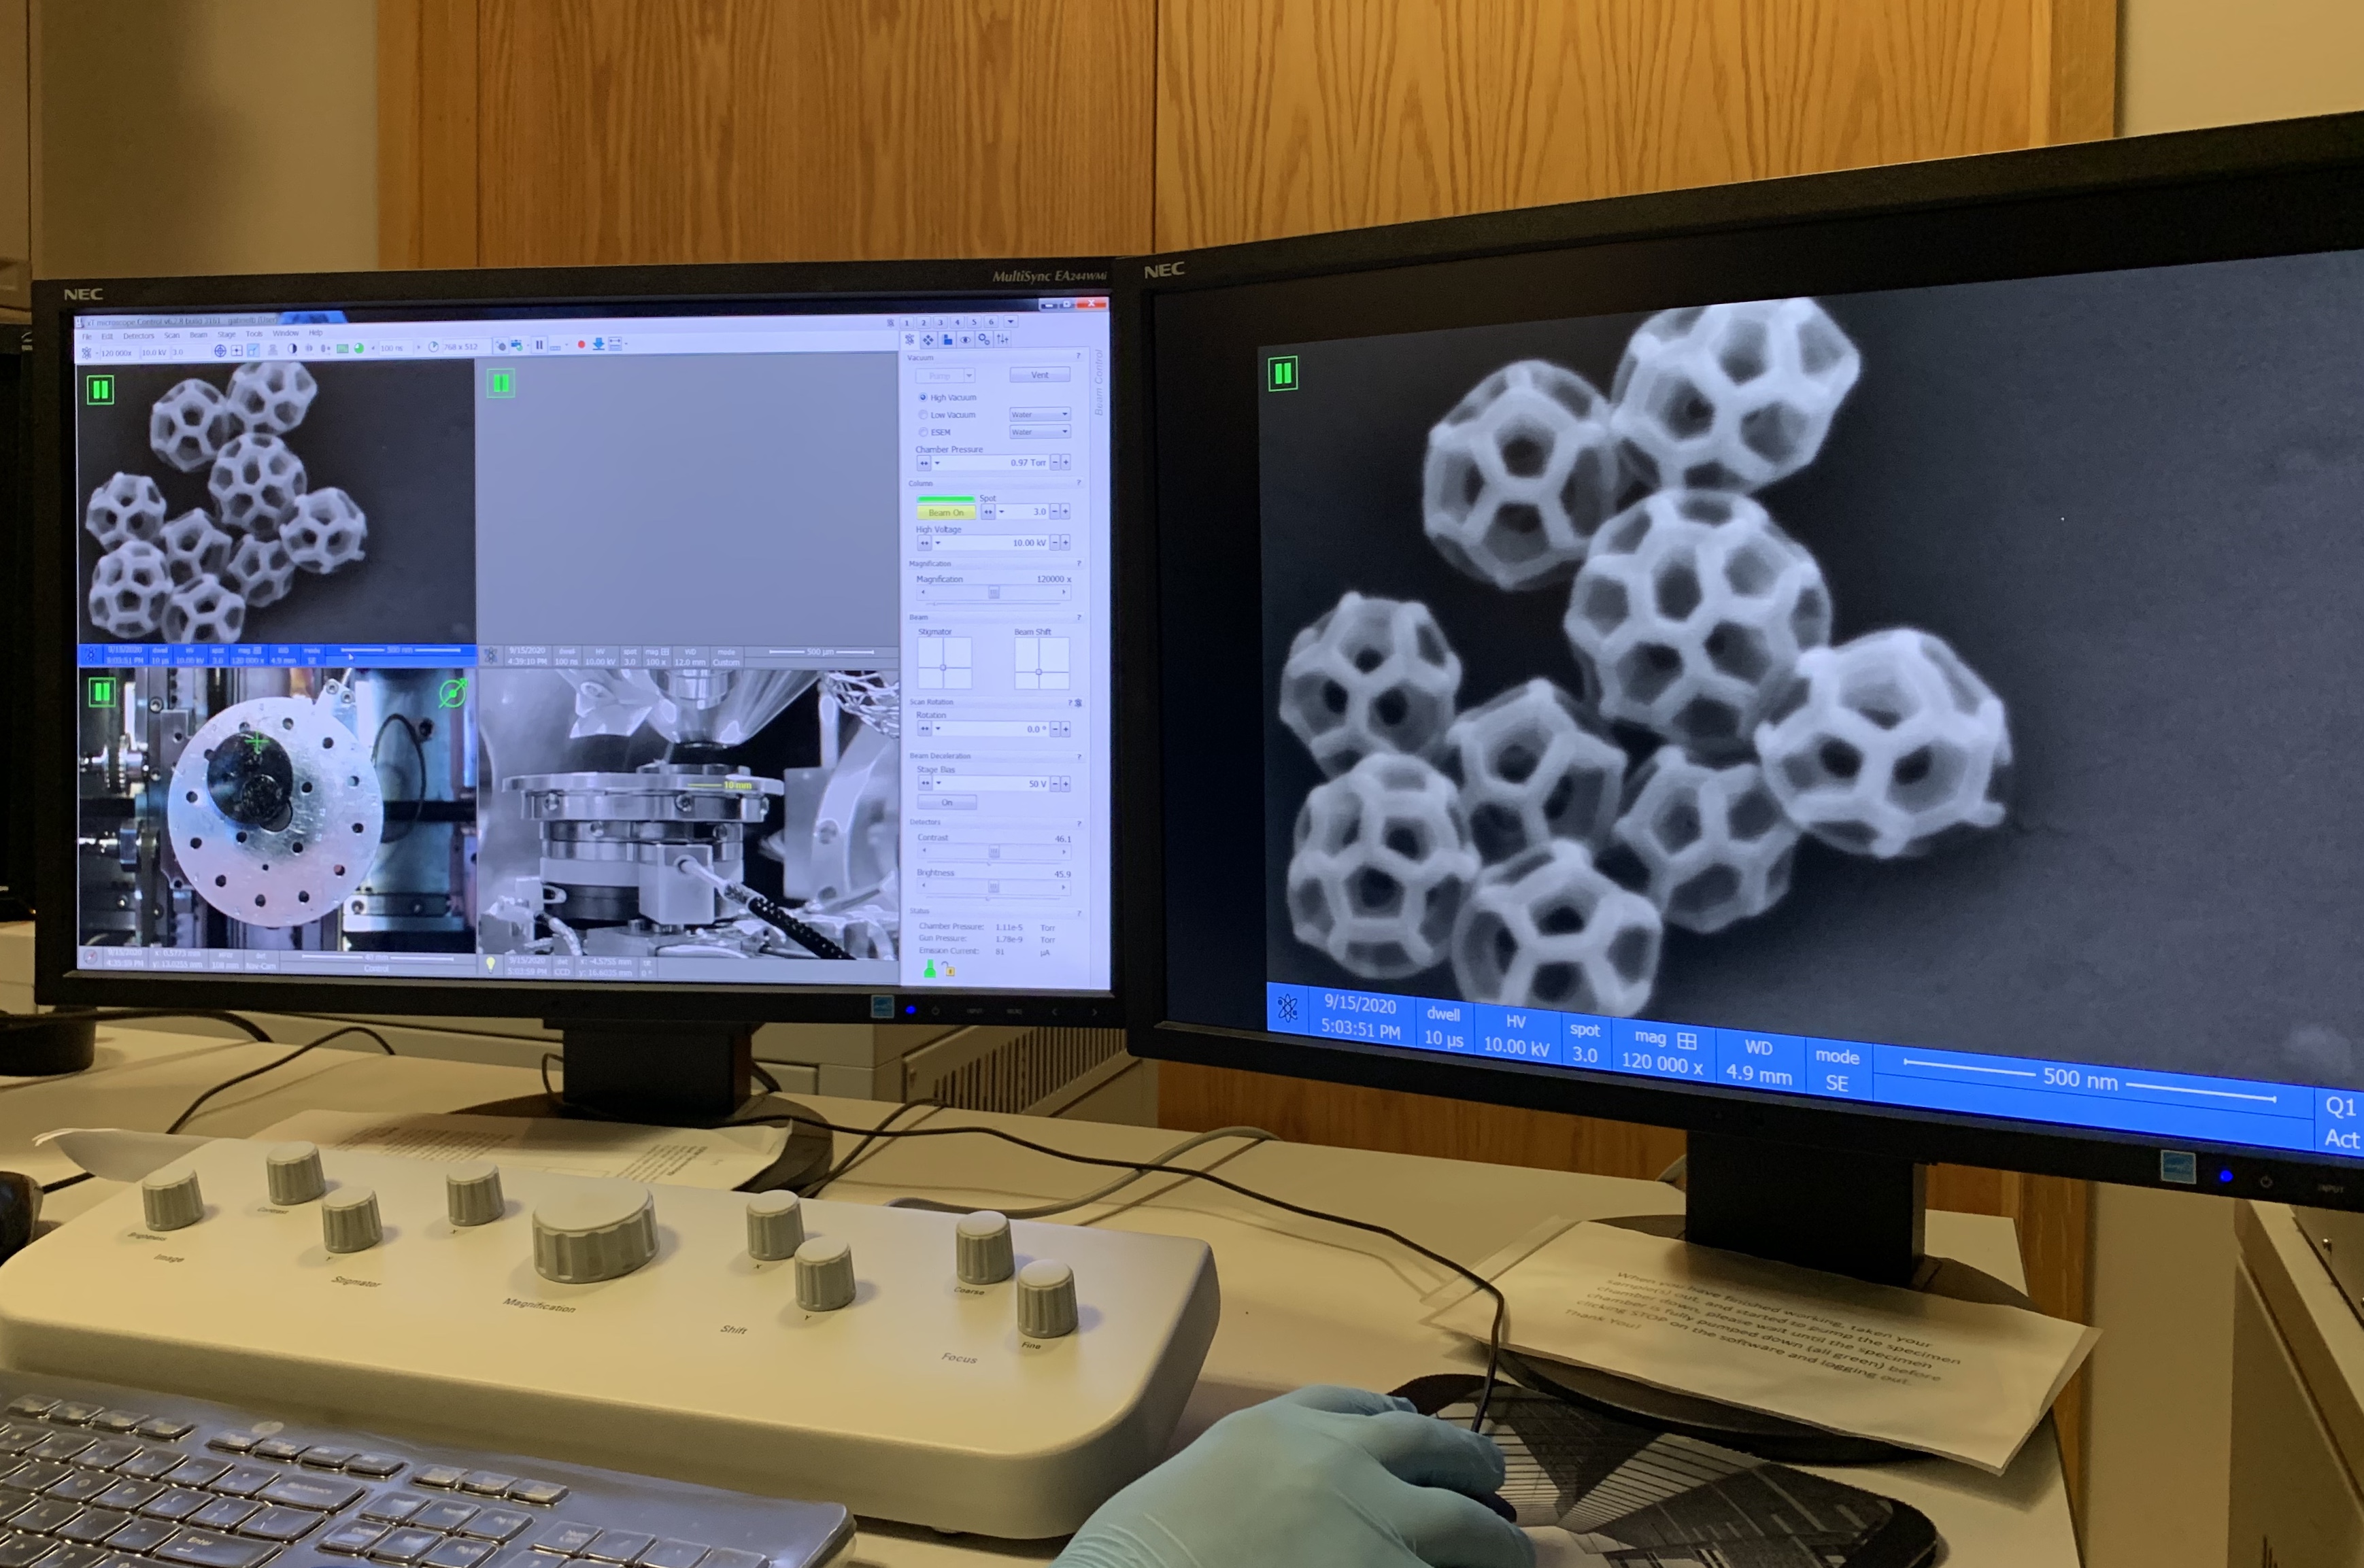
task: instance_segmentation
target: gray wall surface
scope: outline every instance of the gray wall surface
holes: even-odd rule
[[[476,366],[478,639],[485,643],[892,646],[898,639],[897,369],[891,353],[481,360]],[[503,400],[484,396],[485,371],[496,364],[515,369],[517,395]]]

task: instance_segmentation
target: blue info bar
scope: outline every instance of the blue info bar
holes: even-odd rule
[[[2245,1080],[1579,1014],[1392,994],[1273,983],[1267,985],[1267,1027],[1271,1031],[1603,1073],[2154,1136],[2163,1139],[2364,1158],[2364,1093]]]
[[[104,669],[266,667],[473,668],[478,663],[476,644],[415,644],[377,642],[360,644],[293,644],[148,643],[78,645],[79,666]]]

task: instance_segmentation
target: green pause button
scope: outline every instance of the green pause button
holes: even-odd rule
[[[513,367],[496,367],[486,371],[485,394],[488,398],[500,399],[515,398],[517,392],[517,372]]]
[[[1295,390],[1299,384],[1299,361],[1297,356],[1274,356],[1267,361],[1267,389],[1274,392]]]

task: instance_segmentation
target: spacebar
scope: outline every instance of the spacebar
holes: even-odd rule
[[[183,1530],[151,1553],[157,1559],[195,1568],[252,1568],[273,1550],[270,1544],[247,1541],[199,1530]]]

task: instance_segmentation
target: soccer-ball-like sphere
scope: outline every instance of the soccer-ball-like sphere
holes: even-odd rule
[[[292,361],[251,361],[240,366],[230,376],[228,402],[247,432],[282,435],[302,422],[318,391],[317,382],[305,364]]]
[[[1582,669],[1587,697],[1607,719],[1641,725],[1701,756],[1723,757],[1745,753],[1754,728],[1803,651],[1827,643],[1831,621],[1830,597],[1818,563],[1749,497],[1722,492],[1661,492],[1637,503],[1602,529],[1574,584],[1564,628]]]
[[[1913,628],[1893,628],[1801,656],[1790,684],[1755,734],[1767,778],[1787,815],[1812,834],[1835,847],[1881,859],[1920,854],[1950,832],[1993,828],[2002,823],[2013,755],[2005,706],[1942,639]]]
[[[1646,1005],[1654,984],[1662,939],[1661,917],[1646,898],[1619,885],[1597,868],[1588,849],[1571,840],[1553,840],[1484,873],[1463,906],[1452,940],[1453,969],[1465,997],[1478,1002],[1548,1007],[1618,1017],[1632,1016]]]
[[[234,540],[215,526],[209,515],[201,508],[194,508],[165,524],[160,538],[174,584],[184,584],[205,574],[221,575],[229,561]]]
[[[1707,935],[1768,910],[1788,893],[1800,829],[1784,816],[1757,763],[1749,761],[1718,767],[1666,746],[1655,753],[1628,780],[1624,807],[1612,830],[1613,844],[1600,858],[1601,869],[1621,883],[1645,894],[1669,925]]]
[[[297,502],[292,516],[281,528],[280,539],[296,567],[317,573],[328,574],[363,558],[368,528],[365,516],[344,490],[333,487],[308,493]]]
[[[284,597],[292,584],[296,568],[284,541],[250,535],[240,539],[220,579],[244,600],[248,607],[258,609]]]
[[[1421,758],[1381,752],[1367,756],[1346,773],[1314,787],[1299,813],[1286,884],[1293,934],[1357,976],[1397,980],[1443,963],[1464,895],[1480,869],[1452,783]]]
[[[1422,604],[1364,596],[1352,591],[1294,639],[1280,681],[1279,717],[1308,746],[1327,775],[1339,776],[1376,751],[1423,755],[1433,751],[1452,719],[1463,670],[1429,610]]]
[[[145,638],[154,632],[173,584],[165,553],[154,544],[137,539],[128,539],[101,557],[95,566],[87,603],[90,621],[104,631],[121,639]]]
[[[1489,374],[1431,430],[1423,472],[1423,516],[1426,533],[1448,560],[1468,574],[1507,590],[1533,588],[1564,578],[1582,561],[1591,537],[1613,509],[1620,478],[1616,443],[1610,428],[1607,404],[1582,376],[1544,361],[1526,359]]]
[[[86,506],[85,526],[106,551],[117,549],[130,539],[156,544],[162,533],[166,507],[164,497],[154,481],[143,475],[117,473],[92,493]]]
[[[151,407],[150,445],[156,455],[180,472],[192,473],[213,462],[222,446],[239,432],[239,422],[220,391],[206,381],[192,377],[176,384]]]
[[[162,617],[164,640],[174,643],[236,643],[241,636],[247,606],[243,598],[212,575],[203,575],[174,589],[166,603]]]
[[[1817,455],[1837,409],[1861,373],[1860,353],[1819,304],[1809,297],[1718,305],[1662,312],[1646,321],[1631,339],[1613,384],[1611,423],[1627,466],[1641,482],[1655,487],[1753,491],[1801,469]]]
[[[1627,762],[1623,750],[1592,728],[1567,692],[1539,676],[1460,716],[1446,731],[1442,766],[1458,784],[1474,845],[1487,863],[1500,862],[1555,838],[1570,838],[1598,847],[1615,817]]]
[[[237,436],[221,450],[209,474],[209,487],[220,521],[227,527],[251,533],[266,539],[275,539],[280,527],[308,487],[304,464],[278,436],[267,433],[249,433]]]

